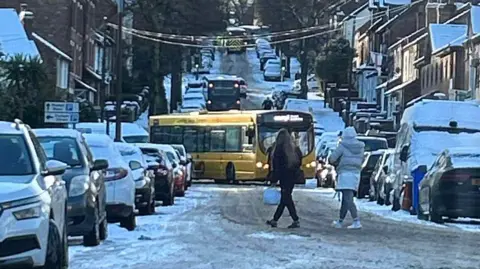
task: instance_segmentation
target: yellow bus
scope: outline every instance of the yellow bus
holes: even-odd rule
[[[149,120],[150,130],[150,139],[152,143],[165,144],[183,144],[194,160],[193,179],[213,179],[217,182],[226,182],[235,183],[239,181],[265,181],[269,168],[267,162],[267,151],[275,140],[277,132],[282,128],[287,128],[292,134],[303,153],[302,168],[306,178],[313,178],[315,171],[315,154],[313,117],[309,112],[283,111],[236,111],[214,112],[196,112],[155,116],[151,116]]]

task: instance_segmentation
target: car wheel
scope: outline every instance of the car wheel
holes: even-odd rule
[[[135,230],[136,226],[136,219],[135,212],[132,210],[131,214],[123,219],[121,222],[121,226],[125,228],[129,231],[131,231]]]
[[[236,182],[236,176],[235,165],[234,167],[233,163],[229,163],[226,168],[226,179],[228,183],[231,183],[235,184]]]
[[[438,224],[442,224],[444,223],[443,216],[438,213],[436,209],[437,207],[434,201],[432,201],[431,195],[429,198],[429,208],[430,206],[429,213],[429,217],[430,221]]]
[[[83,242],[84,246],[96,246],[100,244],[100,228],[99,217],[98,206],[96,206],[94,211],[94,215],[95,221],[94,219],[94,224],[90,232],[83,237]]]
[[[168,186],[170,186],[168,192],[163,200],[162,206],[170,206],[174,204],[174,196],[173,183]]]
[[[40,268],[47,269],[62,269],[62,253],[66,251],[62,251],[63,247],[59,232],[54,221],[52,218],[49,222],[46,258],[44,266]]]
[[[106,240],[108,236],[108,222],[106,218],[106,216],[101,223],[100,234],[100,240]]]

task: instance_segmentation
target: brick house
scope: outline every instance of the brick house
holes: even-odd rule
[[[97,12],[97,5],[116,5],[112,0],[58,0],[47,5],[40,0],[28,1],[28,6],[20,0],[3,0],[0,6],[14,8],[19,12],[27,10],[33,13],[34,18],[26,25],[26,29],[38,46],[43,59],[47,67],[47,71],[50,78],[57,82],[57,89],[59,93],[67,93],[71,96],[90,101],[98,104],[99,96],[98,88],[101,77],[95,68],[98,57],[96,48],[97,28],[98,17],[103,18],[104,10]]]

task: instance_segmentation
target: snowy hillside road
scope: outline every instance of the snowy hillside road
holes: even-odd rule
[[[111,234],[106,242],[95,248],[87,248],[76,246],[71,248],[71,268],[76,269],[90,268],[93,263],[97,269],[114,268],[152,269],[161,268],[217,268],[221,269],[228,268],[346,268],[350,269],[371,268],[408,268],[423,269],[454,268],[458,269],[477,268],[480,261],[477,251],[480,234],[454,229],[441,229],[433,226],[404,223],[385,219],[361,212],[364,229],[352,231],[345,229],[337,230],[329,226],[331,222],[337,215],[338,203],[333,198],[330,191],[315,189],[295,189],[294,196],[302,227],[295,230],[284,229],[290,222],[287,210],[279,223],[280,228],[270,228],[263,223],[272,216],[275,207],[264,205],[262,199],[263,186],[236,186],[204,184],[193,186],[185,198],[179,199],[173,207],[157,207],[157,214],[153,216],[139,217],[137,230],[130,233],[114,224],[110,225]]]

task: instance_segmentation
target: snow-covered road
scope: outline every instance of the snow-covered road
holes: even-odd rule
[[[130,233],[114,224],[110,225],[110,235],[107,241],[95,248],[85,248],[81,246],[71,247],[71,269],[94,268],[102,269],[111,268],[131,268],[135,269],[152,268],[313,268],[433,268],[478,268],[480,258],[477,254],[480,233],[462,230],[454,227],[447,228],[383,218],[375,214],[361,212],[364,229],[353,231],[344,229],[338,230],[330,227],[331,221],[337,216],[338,202],[332,199],[332,190],[299,188],[295,190],[294,197],[301,220],[302,227],[294,231],[283,228],[272,229],[263,223],[272,216],[275,207],[265,206],[262,201],[263,186],[237,186],[206,184],[199,184],[192,187],[185,198],[179,199],[173,207],[157,207],[157,214],[153,216],[139,217],[137,230]],[[279,223],[279,227],[286,227],[290,222],[287,211]]]

